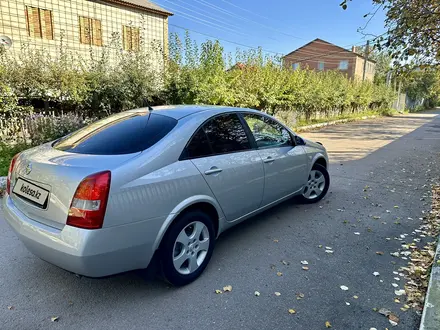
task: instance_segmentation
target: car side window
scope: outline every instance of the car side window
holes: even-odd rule
[[[255,114],[244,113],[243,117],[250,129],[255,139],[258,148],[270,148],[288,146],[292,146],[293,144],[289,132],[281,125],[275,121],[267,117]]]
[[[204,157],[208,156],[212,154],[212,150],[207,137],[203,129],[201,128],[200,128],[193,137],[191,141],[188,145],[186,149],[186,157],[184,158],[195,158]]]
[[[246,150],[251,148],[250,143],[245,130],[239,118],[236,114],[226,114],[215,117],[206,123],[203,127],[212,148],[214,154],[222,154]]]

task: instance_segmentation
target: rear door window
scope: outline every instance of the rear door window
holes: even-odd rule
[[[249,140],[240,120],[236,114],[226,114],[224,115],[216,116],[205,124],[203,128],[211,145],[214,154],[222,154],[246,150],[251,148]]]
[[[212,150],[206,135],[203,129],[201,127],[193,137],[191,141],[188,145],[186,149],[186,154],[184,158],[195,158],[204,157],[208,156],[212,154]]]
[[[145,150],[152,146],[160,140],[172,130],[176,125],[178,121],[173,118],[154,113],[142,112],[124,112],[109,117],[92,124],[80,130],[57,141],[53,146],[55,149],[74,153],[104,155],[112,155],[133,153]]]

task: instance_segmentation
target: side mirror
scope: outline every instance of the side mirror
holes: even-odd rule
[[[295,144],[298,145],[306,145],[305,141],[300,137],[296,135],[295,136]]]

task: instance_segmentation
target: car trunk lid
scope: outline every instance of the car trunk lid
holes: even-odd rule
[[[66,223],[71,201],[80,182],[89,175],[102,171],[111,170],[139,154],[140,152],[128,154],[114,155],[97,155],[72,153],[54,149],[50,143],[24,152],[18,158],[12,174],[11,198],[18,209],[31,219],[56,228],[62,228]]]

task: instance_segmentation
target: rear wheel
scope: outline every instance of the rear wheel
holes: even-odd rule
[[[164,277],[167,281],[176,286],[186,285],[199,277],[206,267],[212,255],[215,243],[215,231],[213,223],[210,217],[203,212],[197,210],[185,213],[178,218],[174,224],[170,227],[162,241],[160,251],[160,260]]]
[[[329,188],[330,182],[330,178],[327,169],[323,166],[319,164],[315,164],[309,174],[306,186],[304,188],[302,193],[299,197],[300,201],[304,203],[315,203],[321,200],[326,194]]]

